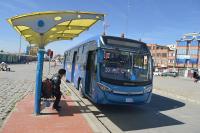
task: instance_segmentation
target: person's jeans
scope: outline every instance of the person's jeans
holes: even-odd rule
[[[54,102],[53,107],[56,108],[59,106],[60,98],[61,100],[61,93],[56,95],[55,94],[56,100]]]

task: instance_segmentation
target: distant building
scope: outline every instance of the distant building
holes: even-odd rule
[[[165,45],[171,50],[176,50],[176,44],[169,44],[171,45]]]
[[[170,44],[172,45],[165,45],[169,48],[168,53],[168,68],[170,68],[175,67],[176,55],[176,45],[174,44]]]
[[[26,55],[28,55],[37,56],[38,48],[37,46],[33,45],[28,45],[26,49]]]
[[[175,45],[170,45],[164,46],[156,44],[147,44],[147,45],[150,50],[153,57],[154,63],[154,67],[157,69],[162,71],[164,69],[173,68],[175,64],[175,53],[176,49]]]
[[[181,68],[200,68],[200,38],[200,34],[198,33],[190,33],[183,35],[183,37],[179,40],[177,40],[177,45],[176,62],[176,67]]]

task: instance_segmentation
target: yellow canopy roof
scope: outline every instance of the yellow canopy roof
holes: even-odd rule
[[[85,12],[65,11],[51,11],[47,12],[39,12],[28,14],[13,17],[7,20],[30,44],[35,44],[39,46],[39,47],[43,47],[49,43],[54,41],[61,40],[71,40],[75,37],[76,37],[81,33],[86,30],[87,30],[99,20],[103,20],[104,18],[104,14],[101,14],[89,12]]]

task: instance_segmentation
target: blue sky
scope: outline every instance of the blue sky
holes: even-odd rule
[[[175,43],[176,40],[181,38],[182,35],[189,32],[200,32],[200,10],[199,6],[200,4],[200,0],[0,0],[0,49],[10,52],[19,52],[19,34],[7,23],[6,19],[18,15],[28,13],[41,11],[60,10],[69,10],[84,11],[104,13],[106,14],[105,22],[110,26],[107,29],[107,34],[110,35],[120,36],[121,33],[124,32],[126,37],[134,39],[140,39],[147,43],[155,43],[163,45]],[[77,38],[72,41],[60,41],[49,44],[45,49],[51,49],[58,53],[62,54],[66,49],[72,46],[76,45],[80,42],[90,37],[94,36],[103,32],[103,22],[99,22],[89,30],[83,33]],[[22,51],[25,51],[25,48],[28,44],[23,38],[22,43]],[[126,20],[128,15],[128,21]]]

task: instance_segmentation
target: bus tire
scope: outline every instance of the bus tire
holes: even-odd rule
[[[85,98],[83,91],[83,87],[82,80],[80,80],[78,85],[79,95],[83,98]]]

